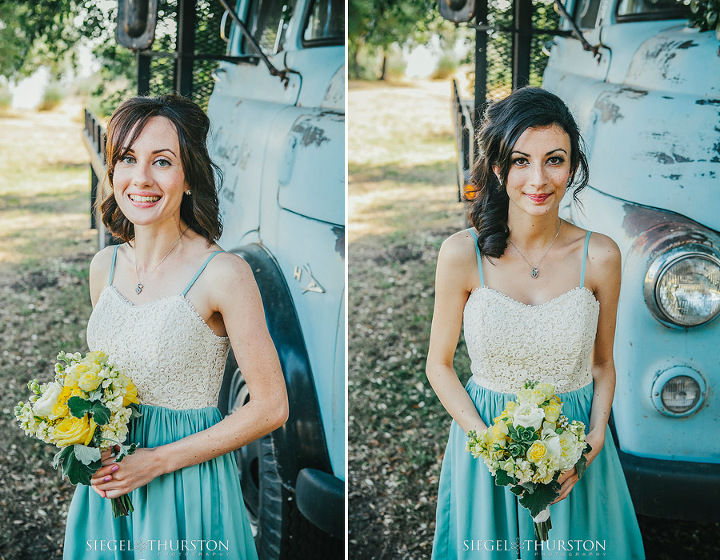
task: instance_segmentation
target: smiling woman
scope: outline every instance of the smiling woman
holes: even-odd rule
[[[139,542],[158,544],[142,551],[145,558],[165,557],[168,551],[195,550],[204,543],[227,559],[254,560],[257,554],[238,479],[234,451],[283,425],[288,415],[287,393],[275,348],[268,332],[262,302],[252,271],[242,258],[224,251],[215,243],[221,231],[213,165],[205,144],[210,123],[200,107],[185,98],[169,95],[156,98],[133,98],[120,106],[109,122],[106,158],[113,192],[102,204],[103,222],[124,244],[99,251],[90,266],[90,293],[94,309],[88,322],[87,339],[90,350],[102,350],[136,384],[141,416],[130,421],[128,439],[141,448],[118,462],[109,451],[103,455],[103,465],[92,478],[92,487],[78,486],[68,514],[63,558],[134,559],[134,546]],[[230,346],[243,372],[251,402],[224,418],[216,406]],[[113,518],[109,499],[130,493],[135,510],[127,517]]]
[[[440,477],[433,559],[451,560],[462,558],[514,559],[543,557],[539,550],[573,551],[571,542],[600,542],[614,559],[625,560],[644,558],[642,541],[620,463],[607,425],[614,391],[613,341],[620,284],[620,256],[616,244],[608,237],[579,228],[559,218],[559,206],[568,189],[575,194],[587,184],[587,163],[580,147],[580,134],[567,106],[555,95],[537,88],[521,88],[503,100],[489,106],[479,137],[480,156],[472,178],[477,191],[470,214],[473,227],[450,236],[443,244],[438,255],[434,311],[426,371],[435,392],[453,419]],[[567,417],[588,426],[586,458],[588,467],[581,481],[582,467],[558,471],[553,478],[557,491],[550,509],[553,524],[548,543],[534,543],[533,517],[518,505],[517,496],[536,491],[526,480],[532,453],[513,455],[513,464],[488,464],[494,474],[510,468],[512,489],[497,485],[487,467],[467,452],[468,432],[481,433],[508,412],[507,406],[528,381],[540,381],[556,387]],[[461,327],[464,331],[473,376],[465,388],[452,367]],[[468,543],[497,543],[498,549],[471,548]]]

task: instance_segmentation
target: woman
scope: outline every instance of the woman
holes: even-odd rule
[[[587,232],[559,218],[559,205],[569,189],[575,196],[587,183],[588,171],[578,129],[566,105],[556,96],[538,88],[523,88],[488,108],[479,138],[480,156],[472,178],[477,191],[469,214],[473,228],[454,234],[444,242],[438,255],[435,304],[426,373],[437,395],[453,419],[440,477],[433,559],[474,558],[506,559],[575,556],[589,547],[616,560],[644,558],[641,538],[620,463],[607,426],[614,390],[613,342],[620,283],[620,253],[616,244],[604,235]],[[496,486],[484,462],[466,452],[467,432],[485,430],[528,379],[553,383],[564,404],[563,413],[572,420],[584,421],[591,450],[587,455],[588,469],[580,482],[574,468],[560,476],[561,492],[550,509],[552,526],[547,544],[535,543],[532,518],[507,487]],[[453,368],[453,359],[462,324],[473,370],[471,379],[464,388]]]
[[[78,486],[68,513],[64,559],[107,559],[217,556],[236,559],[258,558],[242,498],[233,451],[283,425],[288,415],[286,388],[274,345],[267,331],[261,298],[249,265],[239,257],[222,251],[215,242],[221,234],[214,168],[206,148],[209,120],[197,105],[183,97],[168,95],[156,98],[133,97],[118,108],[109,121],[106,161],[113,192],[101,205],[104,224],[125,243],[99,251],[90,265],[90,291],[94,308],[87,327],[88,348],[103,351],[136,383],[142,416],[131,421],[129,441],[139,443],[140,449],[117,464],[107,452],[102,466],[92,478],[92,487]],[[232,346],[251,396],[249,403],[223,419],[216,406],[229,346]],[[110,499],[129,493],[135,511],[126,517],[112,518]]]

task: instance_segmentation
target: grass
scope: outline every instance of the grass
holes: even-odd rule
[[[349,329],[348,375],[349,539],[350,558],[358,560],[428,560],[433,540],[438,477],[451,419],[426,381],[424,366],[432,314],[435,260],[441,243],[448,236],[466,226],[455,183],[455,153],[451,128],[449,84],[424,82],[413,85],[349,83]],[[720,559],[720,524],[709,525],[639,517],[648,560]],[[455,368],[463,383],[469,378],[469,362],[462,338],[456,351]]]
[[[0,399],[0,427],[3,437],[0,453],[0,478],[5,482],[0,488],[0,559],[61,558],[66,511],[74,488],[51,467],[55,448],[27,438],[17,426],[13,414],[15,403],[28,398],[27,382],[33,377],[45,382],[52,378],[55,358],[59,350],[85,351],[85,325],[91,309],[87,288],[87,269],[95,247],[94,234],[89,229],[89,183],[88,160],[81,139],[81,125],[73,119],[78,107],[67,107],[43,114],[17,112],[8,117],[0,117],[0,151],[3,155],[0,165],[0,317],[2,343],[0,350],[0,378],[4,390]]]

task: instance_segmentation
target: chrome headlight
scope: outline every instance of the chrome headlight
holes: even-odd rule
[[[714,319],[720,312],[720,257],[710,248],[700,244],[690,243],[670,250],[658,257],[649,267],[645,280],[645,300],[654,315],[663,323],[685,327],[702,325]]]
[[[651,398],[657,410],[666,415],[674,417],[682,417],[690,415],[699,409],[704,400],[706,386],[704,378],[695,370],[686,366],[675,366],[658,374],[653,383]]]

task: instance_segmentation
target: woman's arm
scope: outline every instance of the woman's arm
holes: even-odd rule
[[[453,360],[461,329],[464,306],[471,290],[473,281],[478,275],[474,245],[475,241],[468,232],[460,232],[447,239],[442,245],[438,257],[435,286],[435,302],[426,367],[426,373],[429,381],[444,407],[465,432],[472,430],[480,431],[486,428],[472,400],[466,392],[453,367]]]
[[[244,260],[233,255],[226,254],[215,257],[221,260],[213,273],[212,308],[221,313],[230,341],[250,394],[250,401],[241,408],[210,428],[168,444],[150,449],[140,449],[114,466],[110,461],[93,476],[93,485],[107,497],[114,498],[146,484],[159,475],[204,462],[237,449],[259,438],[283,425],[288,418],[288,399],[283,375],[275,348],[267,329],[261,297],[250,267]],[[105,483],[106,476],[112,478]]]
[[[113,253],[115,249],[114,246],[109,246],[95,254],[91,262],[89,269],[89,287],[92,305],[94,307],[102,291],[108,283]]]
[[[614,339],[621,277],[621,254],[615,242],[606,236],[594,232],[589,248],[586,272],[586,283],[594,287],[594,294],[600,305],[598,323],[591,364],[593,380],[593,397],[590,418],[586,440],[593,449],[585,455],[589,466],[604,446],[606,430],[611,410],[615,387],[615,370],[613,356]],[[560,495],[553,503],[564,499],[578,480],[577,472],[574,467],[559,478],[561,486]]]
[[[589,251],[588,271],[591,273],[592,283],[595,288],[595,296],[600,305],[598,324],[591,365],[594,385],[592,405],[587,440],[594,449],[587,456],[589,465],[604,445],[606,429],[610,416],[615,387],[615,371],[613,354],[616,320],[621,279],[621,254],[615,242],[608,237],[595,233],[591,239],[595,242]]]

